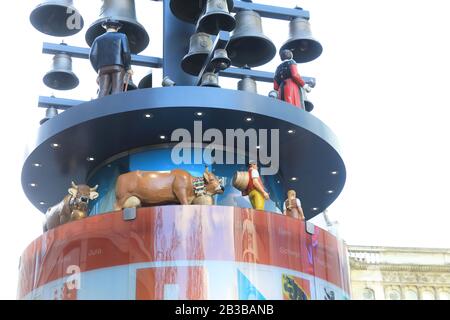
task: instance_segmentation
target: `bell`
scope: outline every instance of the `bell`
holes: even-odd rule
[[[190,37],[190,48],[189,52],[183,59],[181,65],[182,69],[187,73],[195,76],[199,74],[213,46],[213,43],[209,35],[205,33],[196,33]]]
[[[316,40],[313,38],[309,21],[305,19],[301,18],[295,18],[289,23],[290,33],[289,40],[281,47],[280,51],[287,49],[293,51],[294,60],[299,63],[304,63],[312,61],[319,57],[322,53],[323,49],[322,45]]]
[[[87,43],[90,47],[96,38],[106,32],[102,25],[109,19],[117,20],[122,23],[122,28],[118,31],[127,35],[131,52],[136,54],[144,50],[149,45],[149,37],[144,27],[137,21],[136,14],[135,0],[102,0],[103,3],[101,9],[100,18],[91,25],[87,31],[85,37]]]
[[[170,7],[172,12],[175,16],[181,20],[191,23],[196,23],[199,19],[201,15],[204,10],[207,0],[170,0]],[[234,0],[226,0],[228,9],[228,12],[231,12],[234,7]]]
[[[215,35],[219,33],[221,30],[226,31],[232,31],[236,26],[236,22],[234,17],[230,13],[228,6],[227,0],[207,0],[206,9],[204,14],[198,22],[197,27],[197,32],[204,32]]]
[[[71,36],[81,31],[84,25],[84,21],[78,10],[73,5],[73,0],[51,0],[49,1],[45,1],[37,6],[32,12],[30,16],[30,23],[39,31],[50,36],[63,37]]]
[[[52,66],[52,70],[50,71],[44,76],[43,81],[47,87],[57,90],[70,90],[76,88],[79,84],[79,80],[75,74],[72,70],[72,59],[68,54],[64,53],[59,53],[54,56]],[[62,43],[63,46],[67,44]]]
[[[213,87],[220,88],[219,83],[219,75],[211,72],[206,72],[202,77],[201,87]]]
[[[143,77],[139,83],[138,88],[141,89],[152,88],[153,86],[153,74],[151,70],[149,74],[147,74],[144,78]]]
[[[46,112],[45,118],[40,121],[40,125],[42,125],[46,122],[52,118],[57,116],[58,115],[58,111],[55,107],[51,107],[47,109]]]
[[[268,37],[263,34],[262,20],[260,15],[256,11],[245,10],[237,13],[235,17],[236,19],[236,28],[232,34],[229,44],[227,48],[233,66],[242,67],[246,65],[249,67],[255,67],[263,65],[272,60],[276,54],[276,48],[272,41]]]
[[[218,49],[214,52],[214,56],[211,61],[211,64],[215,70],[224,70],[230,67],[231,65],[231,60],[229,59],[227,51],[224,49]]]
[[[240,81],[238,83],[238,90],[257,94],[257,84],[255,80],[250,77],[247,76]]]
[[[133,91],[138,89],[138,87],[133,81],[132,77],[130,76],[128,83],[127,89],[127,93],[129,91]],[[124,83],[124,90],[125,92],[126,83]]]

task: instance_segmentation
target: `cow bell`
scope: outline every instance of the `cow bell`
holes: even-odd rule
[[[195,34],[191,36],[190,41],[190,47],[189,52],[183,59],[181,65],[182,69],[187,73],[195,76],[199,74],[213,46],[213,42],[208,34],[200,32]]]
[[[44,76],[43,81],[46,86],[53,89],[58,90],[70,90],[76,88],[79,84],[79,79],[72,70],[72,59],[68,54],[64,53],[59,53],[54,56],[52,65],[52,69]]]
[[[244,10],[236,13],[236,27],[231,36],[229,44],[227,48],[233,66],[242,67],[246,65],[249,67],[255,67],[263,65],[271,61],[276,54],[276,48],[273,42],[268,37],[263,34],[262,20],[260,15],[257,12],[249,10]]]
[[[227,51],[224,49],[218,49],[214,52],[214,56],[211,61],[211,64],[214,69],[215,70],[219,70],[221,71],[226,69],[230,67],[231,65],[231,60],[229,59]]]
[[[257,84],[255,80],[248,76],[247,76],[238,82],[238,90],[257,94]]]
[[[195,24],[197,22],[204,11],[207,1],[208,0],[170,0],[170,7],[173,14],[179,19],[189,23]],[[228,12],[231,12],[234,7],[234,0],[226,0]]]
[[[37,6],[32,12],[30,16],[30,23],[39,31],[50,36],[63,37],[71,36],[81,31],[84,25],[84,21],[78,10],[73,5],[73,0],[51,0],[49,1],[45,1]]]
[[[87,31],[85,38],[88,45],[91,46],[96,38],[106,32],[102,25],[108,20],[116,20],[120,22],[122,26],[119,32],[126,34],[129,42],[131,52],[135,54],[139,53],[147,47],[149,43],[149,36],[144,27],[137,21],[136,14],[135,0],[102,0],[103,3],[100,12],[100,18],[91,25]]]
[[[198,22],[197,27],[197,32],[204,32],[215,35],[219,33],[221,30],[226,31],[230,31],[234,30],[236,26],[236,22],[234,17],[230,13],[228,6],[227,0],[207,0],[205,12]]]
[[[289,32],[290,35],[288,41],[281,47],[280,51],[287,49],[292,51],[294,60],[299,63],[304,63],[312,61],[318,58],[322,54],[323,48],[321,44],[317,40],[313,38],[311,28],[309,21],[303,18],[295,18],[290,22],[289,27],[290,31]]]
[[[213,87],[220,88],[219,81],[219,75],[211,72],[207,72],[203,74],[202,79],[201,86],[204,87]]]
[[[40,125],[42,125],[46,122],[52,118],[57,116],[58,115],[58,111],[55,107],[51,107],[47,109],[46,112],[45,118],[44,118],[40,121]]]
[[[151,70],[149,74],[147,74],[144,78],[143,77],[139,83],[138,88],[141,89],[152,88],[153,86],[153,74]]]

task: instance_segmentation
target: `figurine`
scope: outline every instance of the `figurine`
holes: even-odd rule
[[[284,210],[284,214],[293,218],[298,219],[305,220],[305,217],[302,209],[301,202],[298,198],[297,199],[296,192],[293,190],[289,190],[287,194],[288,198],[285,202],[283,212]]]
[[[293,105],[303,109],[305,108],[302,104],[302,96],[301,87],[307,92],[311,92],[311,87],[307,84],[304,81],[298,72],[297,65],[293,59],[293,55],[292,51],[288,50],[282,50],[280,53],[281,60],[283,61],[281,65],[277,68],[275,75],[274,84],[274,88],[278,93],[278,99],[282,100]]]
[[[86,218],[89,202],[91,200],[95,200],[100,195],[96,192],[99,186],[92,188],[86,185],[80,185],[78,186],[72,181],[72,187],[68,190],[69,194],[58,204],[48,209],[46,215],[46,220],[43,228],[45,232],[72,221],[77,221]]]
[[[204,196],[213,196],[217,194],[223,194],[225,189],[222,185],[223,181],[219,179],[206,168],[203,177],[196,178],[186,171],[178,169],[167,172],[136,171],[124,174],[118,177],[116,188],[116,197],[115,210],[119,211],[125,208],[135,208],[144,205],[155,205],[176,204],[189,205],[193,203],[195,199]]]
[[[89,57],[92,65],[98,74],[98,81],[99,87],[98,98],[106,96],[110,94],[116,94],[124,91],[124,80],[126,73],[130,78],[133,73],[131,69],[131,53],[127,36],[118,32],[123,25],[116,20],[108,19],[102,26],[108,31],[101,35],[94,40],[91,48]]]
[[[242,193],[243,197],[248,195],[253,208],[256,210],[264,210],[265,206],[265,201],[270,199],[270,195],[266,192],[258,170],[257,161],[249,161],[248,180],[248,184],[246,189]]]

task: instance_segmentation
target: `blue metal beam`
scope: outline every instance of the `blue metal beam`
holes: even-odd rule
[[[38,103],[38,107],[45,108],[53,107],[60,110],[66,110],[70,108],[78,105],[82,103],[87,102],[85,101],[68,99],[61,98],[51,97],[40,96],[39,99]]]
[[[43,43],[43,54],[51,54],[66,53],[72,57],[77,58],[85,59],[89,59],[89,48],[78,47],[66,45],[47,43]],[[132,55],[132,64],[138,66],[148,67],[155,68],[163,68],[163,59],[157,57],[153,57],[140,55]]]
[[[281,20],[291,20],[298,17],[310,20],[310,15],[309,11],[304,10],[300,8],[294,8],[294,9],[260,4],[248,2],[240,1],[234,1],[234,7],[233,11],[237,12],[241,10],[252,10],[258,12],[262,17]]]
[[[226,77],[230,78],[241,79],[248,76],[257,81],[264,82],[273,83],[274,79],[274,73],[270,72],[254,70],[249,69],[237,68],[229,68],[220,72],[220,76]],[[302,77],[306,83],[310,84],[313,88],[315,85],[316,79],[311,77]]]

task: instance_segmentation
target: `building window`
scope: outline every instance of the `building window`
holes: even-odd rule
[[[440,291],[439,294],[439,300],[450,300],[450,293],[447,291]]]
[[[388,292],[387,299],[390,300],[399,300],[401,299],[401,295],[399,291],[397,290],[389,290]]]
[[[405,299],[408,300],[418,300],[418,295],[416,291],[412,289],[407,289],[405,292]]]
[[[363,299],[366,300],[375,300],[375,294],[373,290],[369,288],[365,288],[363,291]]]
[[[422,300],[435,300],[435,298],[434,293],[429,290],[424,290],[422,293]]]

